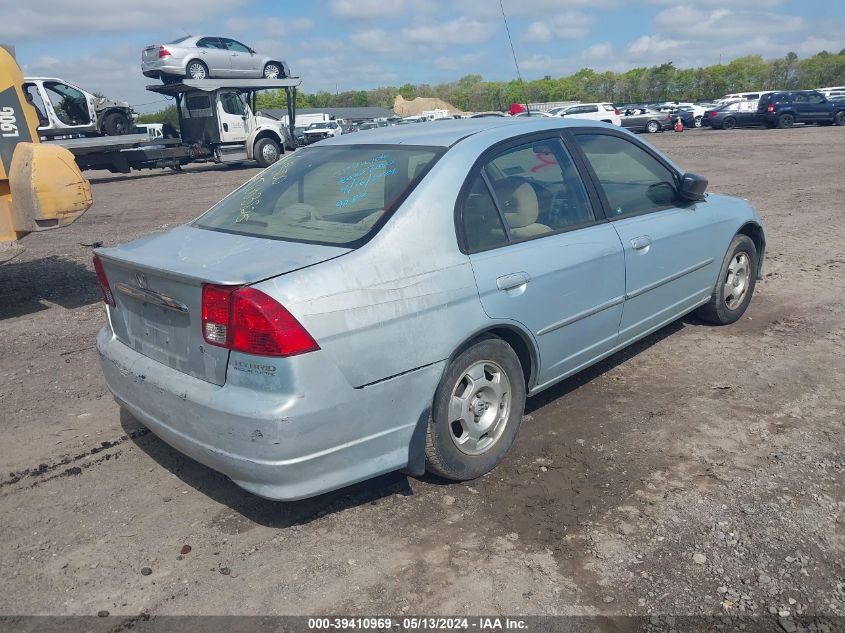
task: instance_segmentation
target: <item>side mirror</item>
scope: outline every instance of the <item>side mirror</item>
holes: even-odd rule
[[[708,179],[702,176],[687,171],[681,178],[680,194],[684,199],[695,201],[700,201],[705,199],[705,192],[709,183]]]

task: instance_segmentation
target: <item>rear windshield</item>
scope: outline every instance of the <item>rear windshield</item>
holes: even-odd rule
[[[354,247],[364,242],[378,230],[389,215],[408,194],[445,150],[441,147],[379,146],[312,147],[299,150],[276,163],[225,198],[197,220],[193,225],[202,228],[266,238]]]
[[[170,42],[167,43],[171,45],[176,45],[181,43],[190,38],[192,36],[184,36]]]

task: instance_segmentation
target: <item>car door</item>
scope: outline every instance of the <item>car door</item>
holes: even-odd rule
[[[809,114],[812,121],[832,121],[833,115],[833,105],[820,93],[812,92],[807,94],[807,103]]]
[[[230,65],[233,76],[244,77],[259,76],[257,65],[257,58],[247,46],[237,41],[227,38],[220,38],[227,50],[229,54]]]
[[[203,37],[197,41],[196,45],[200,59],[205,63],[209,71],[211,77],[227,77],[232,76],[230,57],[229,53],[221,39],[217,37]]]
[[[247,133],[247,107],[241,95],[236,91],[218,91],[217,104],[221,143],[244,143]]]
[[[626,134],[597,129],[571,132],[597,183],[610,224],[616,230],[624,248],[626,273],[625,300],[619,331],[619,344],[623,345],[672,321],[708,299],[713,289],[721,261],[714,258],[713,247],[718,235],[707,202],[685,202],[677,194],[679,175],[645,145]]]
[[[614,349],[624,296],[624,255],[619,237],[603,216],[593,189],[586,187],[573,160],[558,136],[512,142],[487,153],[472,170],[459,203],[462,247],[469,255],[483,308],[491,319],[520,323],[536,340],[540,357],[537,387],[542,387],[585,366]]]
[[[42,102],[50,111],[48,117],[53,129],[68,133],[82,133],[95,132],[97,128],[93,105],[82,91],[60,81],[46,80],[41,82],[42,94]]]

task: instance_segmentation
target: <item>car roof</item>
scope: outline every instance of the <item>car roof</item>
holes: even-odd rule
[[[399,126],[385,127],[340,136],[322,141],[318,145],[325,146],[367,144],[438,146],[448,147],[467,137],[485,133],[501,136],[501,132],[510,131],[507,137],[559,128],[584,127],[593,127],[603,125],[595,121],[580,119],[568,120],[564,118],[540,116],[536,117],[489,117],[474,119],[458,119],[434,123],[430,122]]]

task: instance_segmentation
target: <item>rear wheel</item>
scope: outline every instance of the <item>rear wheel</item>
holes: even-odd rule
[[[758,265],[758,254],[754,243],[747,235],[739,234],[733,238],[723,262],[717,282],[709,302],[694,312],[700,319],[719,325],[726,325],[734,322],[741,318],[750,303],[756,284]]]
[[[130,133],[129,132],[130,126],[130,121],[128,116],[121,112],[111,112],[106,115],[103,122],[103,132],[109,136],[116,136]]]
[[[833,123],[838,126],[845,126],[845,111],[841,111],[836,113]]]
[[[725,130],[730,130],[736,128],[736,120],[732,117],[728,117],[723,120],[722,127]]]
[[[505,341],[496,337],[489,337],[478,340],[457,356],[450,364],[436,392],[426,438],[426,469],[430,472],[451,480],[469,480],[482,476],[500,463],[512,445],[522,421],[526,396],[524,375],[517,355]]]
[[[656,121],[649,121],[645,128],[647,133],[656,133],[660,131],[660,124]]]
[[[263,73],[263,77],[266,79],[279,79],[284,77],[284,74],[279,63],[273,62],[269,62],[264,66]]]
[[[777,124],[777,127],[781,129],[786,129],[791,128],[794,124],[794,115],[786,113],[779,116]]]
[[[280,154],[280,149],[278,144],[273,138],[262,138],[255,143],[253,153],[255,159],[261,167],[267,167],[278,161]]]
[[[204,63],[198,60],[192,60],[188,65],[186,69],[186,75],[189,79],[198,80],[208,79],[208,68]]]
[[[702,125],[702,116],[696,116],[694,119],[694,121],[695,127],[699,127],[699,129]]]

